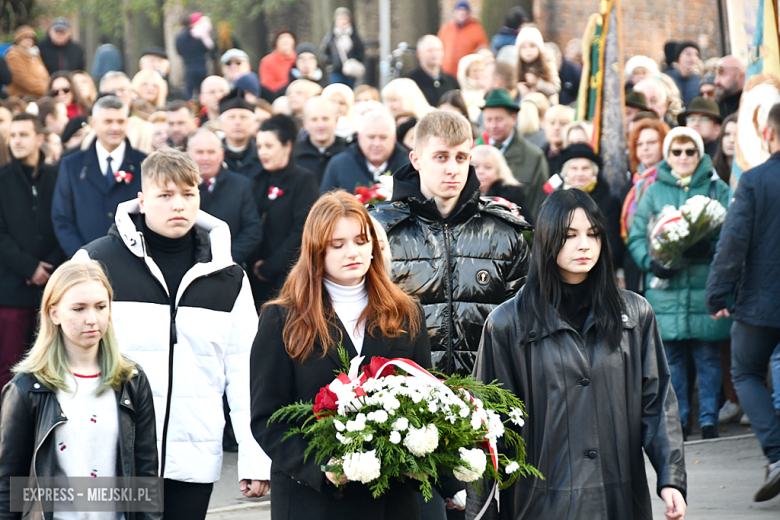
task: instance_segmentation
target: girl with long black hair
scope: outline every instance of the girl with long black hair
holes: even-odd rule
[[[572,189],[553,192],[542,206],[538,216],[531,264],[524,290],[492,312],[486,322],[474,372],[483,381],[497,380],[524,401],[528,416],[518,430],[525,437],[528,461],[541,471],[545,479],[520,478],[513,487],[501,493],[501,518],[565,518],[571,520],[651,518],[652,511],[643,455],[643,448],[658,473],[657,492],[666,503],[668,519],[683,519],[685,510],[686,476],[683,453],[683,441],[676,400],[653,310],[643,297],[617,288],[604,218],[595,202],[583,191]],[[485,484],[481,493],[470,490],[466,518],[476,518],[491,487]],[[494,503],[483,518],[499,517]]]

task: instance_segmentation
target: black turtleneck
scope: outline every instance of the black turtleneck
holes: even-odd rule
[[[589,278],[578,284],[569,284],[562,281],[561,288],[561,302],[559,308],[559,312],[562,318],[579,332],[582,333],[585,322],[590,312],[591,300]]]
[[[168,288],[171,303],[175,304],[176,296],[181,280],[188,270],[196,263],[194,229],[180,238],[167,238],[149,229],[144,218],[143,223],[143,232],[148,253],[161,270]]]

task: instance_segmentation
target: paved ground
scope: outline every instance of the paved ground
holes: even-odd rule
[[[721,428],[722,439],[710,441],[697,441],[696,432],[691,437],[691,442],[686,443],[686,458],[689,486],[687,520],[778,520],[780,516],[780,496],[770,501],[759,504],[752,502],[752,497],[763,481],[766,461],[754,436],[750,434],[749,428],[737,425],[729,425]],[[245,499],[238,490],[236,470],[236,454],[225,454],[221,480],[215,486],[207,520],[270,520],[270,511],[268,499]],[[654,519],[664,519],[665,506],[657,497],[654,501]],[[651,490],[655,488],[655,473],[648,462],[647,469]]]

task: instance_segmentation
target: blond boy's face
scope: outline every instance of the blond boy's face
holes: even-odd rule
[[[138,194],[141,210],[145,217],[146,224],[152,231],[168,238],[179,238],[187,234],[195,224],[200,202],[200,195],[198,186],[181,187],[169,180],[164,184],[144,179],[142,191]]]

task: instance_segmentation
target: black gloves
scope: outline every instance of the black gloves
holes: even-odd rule
[[[683,253],[684,257],[693,259],[696,258],[701,258],[709,255],[711,247],[710,241],[707,239],[703,239],[693,245]]]
[[[656,278],[662,279],[666,279],[671,278],[674,274],[674,270],[664,268],[664,267],[659,264],[655,262],[651,262],[651,271]]]

